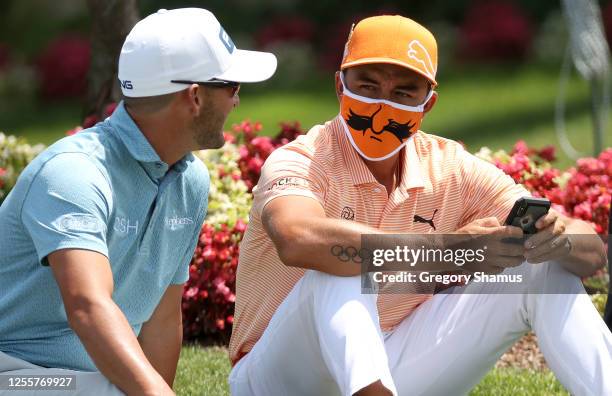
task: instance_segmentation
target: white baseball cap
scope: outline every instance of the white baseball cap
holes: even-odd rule
[[[162,9],[138,22],[129,33],[124,43],[119,57],[118,74],[123,94],[128,97],[141,97],[167,94],[186,89],[185,84],[171,82],[174,80],[203,82],[214,79],[235,82],[256,82],[266,80],[274,74],[277,64],[276,57],[271,53],[237,49],[229,36],[212,13],[208,10],[197,8],[183,8],[171,10]]]

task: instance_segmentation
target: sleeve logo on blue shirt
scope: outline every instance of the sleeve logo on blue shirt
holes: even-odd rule
[[[102,221],[93,215],[89,214],[80,214],[70,214],[62,215],[53,222],[53,225],[59,230],[67,232],[75,232],[98,233],[103,231],[104,226]]]

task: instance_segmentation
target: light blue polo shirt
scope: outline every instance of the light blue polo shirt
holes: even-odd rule
[[[142,324],[149,319],[168,286],[185,282],[189,275],[189,264],[195,248],[208,203],[209,175],[203,163],[190,154],[169,168],[159,157],[135,124],[121,103],[111,117],[91,128],[59,141],[35,158],[22,173],[16,185],[0,208],[0,351],[40,366],[90,371],[97,370],[76,334],[69,327],[58,286],[47,263],[47,256],[58,249],[73,248],[95,251],[109,257],[114,281],[113,299],[125,315],[135,334],[139,334]]]

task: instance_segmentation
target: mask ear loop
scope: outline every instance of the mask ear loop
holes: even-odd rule
[[[429,92],[424,101],[424,102],[420,105],[424,107],[426,105],[436,92],[433,88],[434,87],[430,87],[430,88]]]
[[[343,93],[345,89],[346,90],[350,92],[346,86],[344,78],[344,72],[342,69],[340,72],[340,80],[342,85],[343,91]]]
[[[351,97],[360,101],[367,103],[387,103],[393,107],[409,111],[424,112],[424,107],[429,101],[433,95],[436,91],[430,86],[429,92],[424,101],[420,104],[416,106],[403,105],[401,104],[384,99],[375,99],[364,97],[355,93],[348,89],[345,82],[344,77],[344,71],[340,71],[340,78],[343,90],[343,94],[347,93],[347,96]]]

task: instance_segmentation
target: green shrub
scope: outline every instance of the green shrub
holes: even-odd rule
[[[0,131],[0,205],[8,193],[14,186],[21,171],[41,152],[45,149],[45,145],[39,144],[32,146],[24,139],[10,135],[8,136]]]

